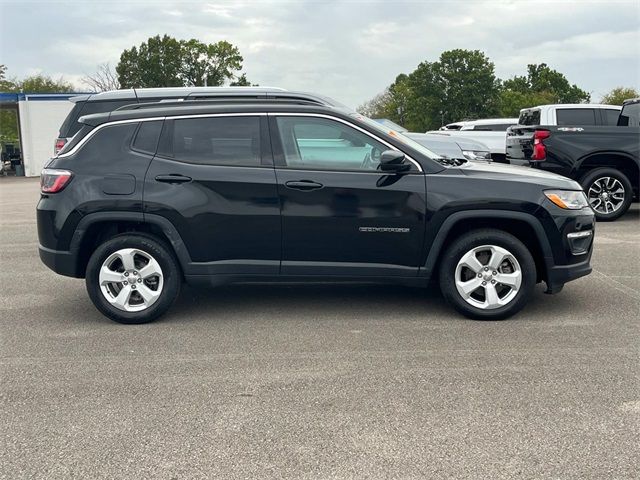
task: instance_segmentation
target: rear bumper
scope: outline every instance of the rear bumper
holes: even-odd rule
[[[76,269],[77,264],[75,255],[68,251],[60,251],[47,248],[39,244],[38,248],[41,261],[48,267],[55,272],[61,275],[79,278]]]

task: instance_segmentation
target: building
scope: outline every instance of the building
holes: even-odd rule
[[[0,93],[0,110],[15,110],[17,117],[19,140],[19,148],[20,158],[26,176],[39,176],[44,165],[53,155],[54,144],[59,132],[59,129],[74,104],[68,100],[79,93],[70,93],[58,94]],[[17,158],[13,163],[18,163]]]

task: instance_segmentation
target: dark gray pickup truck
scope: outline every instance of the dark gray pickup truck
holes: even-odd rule
[[[640,98],[625,101],[616,126],[556,126],[514,125],[507,130],[506,153],[509,163],[517,165],[526,165],[560,174],[578,181],[582,186],[599,221],[609,221],[617,219],[627,211],[634,198],[638,199],[640,178]]]

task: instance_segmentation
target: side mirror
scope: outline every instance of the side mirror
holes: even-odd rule
[[[380,155],[380,159],[379,170],[386,172],[403,172],[409,170],[411,167],[409,163],[405,163],[405,156],[402,152],[394,150],[386,150]]]

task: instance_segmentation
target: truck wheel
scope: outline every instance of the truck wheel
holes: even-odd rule
[[[99,311],[116,322],[127,324],[138,324],[151,322],[166,312],[177,297],[181,284],[181,276],[177,261],[170,251],[160,242],[149,236],[130,234],[123,234],[115,237],[99,246],[92,255],[88,263],[85,282],[88,293],[93,303]]]
[[[581,183],[591,206],[594,210],[598,221],[611,221],[615,220],[624,214],[629,208],[632,202],[633,196],[633,189],[630,180],[621,172],[613,168],[599,168],[589,172],[582,178]]]
[[[444,298],[458,311],[469,318],[481,320],[499,320],[508,318],[523,308],[532,295],[536,281],[536,267],[533,257],[525,245],[512,235],[499,230],[483,229],[469,232],[461,236],[447,249],[440,267],[440,285]]]

